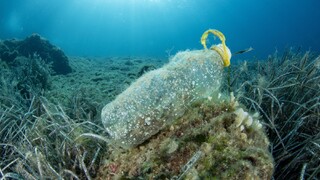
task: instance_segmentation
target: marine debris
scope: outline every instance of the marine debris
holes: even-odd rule
[[[222,179],[228,178],[235,179],[270,179],[273,171],[273,160],[271,155],[268,151],[269,142],[263,131],[258,115],[252,115],[238,107],[239,103],[235,99],[232,93],[229,98],[223,98],[220,87],[223,80],[223,67],[230,65],[231,52],[225,44],[225,39],[222,33],[216,30],[209,30],[201,37],[204,43],[209,31],[219,37],[223,43],[209,49],[179,52],[162,68],[146,73],[132,84],[113,101],[104,107],[101,114],[102,122],[110,136],[109,144],[113,147],[105,154],[109,155],[105,165],[100,168],[98,176],[102,179],[199,179],[213,178]]]

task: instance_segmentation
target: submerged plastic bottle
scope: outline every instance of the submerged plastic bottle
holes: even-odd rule
[[[110,136],[113,143],[120,146],[127,148],[133,147],[140,144],[158,132],[166,125],[170,123],[174,120],[182,116],[192,102],[203,97],[207,97],[214,92],[220,89],[222,78],[222,68],[229,65],[231,55],[230,51],[224,44],[225,39],[222,33],[217,35],[220,31],[212,30],[208,30],[203,35],[201,41],[205,48],[204,50],[199,50],[179,52],[163,67],[159,69],[151,71],[145,74],[136,81],[113,101],[105,106],[102,110],[102,122]],[[206,50],[205,41],[205,40],[210,32],[216,35],[223,41],[223,43]]]

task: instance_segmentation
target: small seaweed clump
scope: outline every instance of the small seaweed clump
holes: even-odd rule
[[[265,125],[271,144],[271,149],[275,162],[275,171],[273,175],[275,179],[314,179],[320,176],[320,102],[320,57],[310,52],[303,53],[299,50],[289,49],[281,56],[276,53],[265,60],[256,60],[232,65],[231,78],[229,89],[233,89],[240,102],[253,111],[259,112]]]
[[[157,134],[153,136],[141,145],[127,150],[121,149],[118,147],[112,147],[106,152],[107,160],[100,167],[98,175],[99,179],[204,179],[208,178],[219,179],[271,179],[273,171],[273,160],[268,150],[269,142],[259,121],[258,122],[259,115],[246,112],[239,107],[233,96],[231,96],[231,103],[219,94],[215,96],[195,102],[187,109],[189,109],[183,116],[167,126]]]

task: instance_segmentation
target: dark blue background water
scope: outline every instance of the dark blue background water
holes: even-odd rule
[[[305,50],[320,51],[320,0],[229,0],[108,0],[0,0],[0,39],[17,38],[23,39],[32,33],[38,33],[60,47],[69,55],[108,56],[118,55],[123,56],[130,55],[159,56],[165,57],[168,50],[172,49],[171,54],[180,50],[201,48],[200,37],[204,31],[210,28],[218,29],[224,33],[227,39],[227,44],[233,52],[252,46],[256,50],[241,57],[253,57],[264,58],[273,53],[276,49],[281,52],[285,47],[300,46]]]

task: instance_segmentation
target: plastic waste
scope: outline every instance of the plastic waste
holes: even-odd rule
[[[201,98],[207,97],[214,92],[219,91],[221,84],[223,67],[230,65],[231,52],[225,44],[225,38],[222,33],[216,30],[207,30],[201,38],[201,42],[206,49],[202,50],[185,51],[177,53],[166,65],[159,69],[148,72],[138,79],[127,89],[122,93],[116,97],[116,99],[104,107],[101,114],[103,124],[110,136],[113,144],[128,148],[133,147],[142,143],[153,135],[159,132],[165,126],[176,119],[182,116],[191,103]],[[205,41],[209,33],[212,33],[220,38],[222,44],[213,46],[209,49],[206,48]]]

